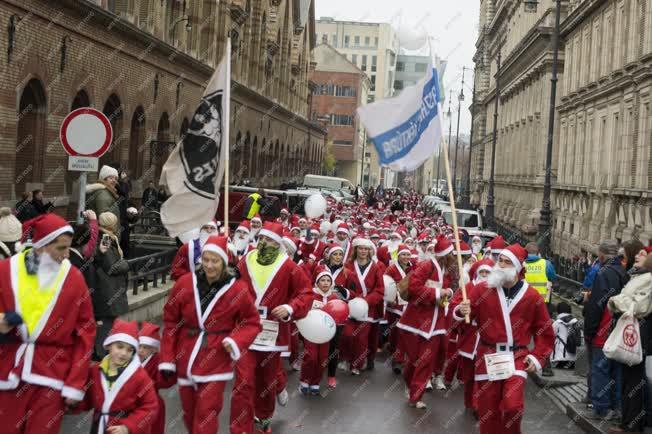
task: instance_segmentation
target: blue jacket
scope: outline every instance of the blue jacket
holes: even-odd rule
[[[600,269],[602,265],[599,260],[596,259],[592,265],[591,265],[586,274],[583,283],[583,287],[589,289],[591,288],[595,279],[595,277]]]
[[[552,263],[548,260],[546,260],[546,274],[548,281],[556,281],[557,277],[556,272]],[[526,259],[525,263],[535,262],[541,259],[539,255],[529,254]]]

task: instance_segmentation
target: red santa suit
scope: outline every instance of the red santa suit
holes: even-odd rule
[[[249,347],[250,351],[244,353],[242,358],[236,366],[236,375],[231,404],[231,429],[233,433],[252,432],[254,415],[261,419],[272,419],[275,407],[275,393],[269,393],[270,385],[275,391],[281,352],[289,351],[290,328],[282,325],[270,314],[276,307],[283,306],[290,312],[290,316],[284,322],[304,318],[311,306],[310,284],[304,272],[282,251],[272,264],[264,266],[257,264],[258,249],[243,257],[238,266],[241,276],[250,286],[260,316],[263,321],[263,331],[257,340]],[[266,222],[259,234],[268,237],[281,244],[282,240],[282,227],[276,223]]]
[[[2,432],[7,434],[20,433],[59,433],[66,398],[81,401],[84,397],[84,387],[88,377],[90,361],[96,330],[89,290],[81,273],[66,258],[43,286],[37,277],[44,271],[40,268],[36,276],[27,272],[25,261],[26,252],[22,252],[0,262],[0,313],[14,312],[22,317],[24,322],[0,337],[4,341],[0,346],[0,409],[3,409]],[[46,246],[65,233],[72,235],[73,231],[65,220],[54,214],[45,214],[25,223],[23,234],[32,229],[33,249]],[[41,305],[34,305],[32,294],[46,292],[50,297]]]
[[[159,369],[163,371],[172,371],[177,373],[185,424],[188,431],[194,433],[218,433],[218,415],[222,407],[224,387],[227,381],[233,378],[233,361],[239,360],[261,329],[260,319],[247,281],[233,278],[224,283],[215,293],[209,293],[212,297],[206,306],[201,305],[208,300],[201,300],[197,280],[204,277],[194,273],[188,273],[178,280],[170,294],[163,311],[164,331],[161,347]],[[227,264],[226,238],[221,236],[211,236],[202,250],[216,252]],[[233,350],[228,354],[222,346],[227,341]]]
[[[404,355],[398,344],[399,340],[399,330],[396,326],[404,312],[407,302],[398,296],[395,302],[387,302],[386,307],[386,317],[390,329],[389,336],[389,349],[392,355],[392,361],[395,363],[404,363]],[[398,263],[389,265],[384,274],[390,277],[396,285],[411,272],[414,266],[410,262],[404,270]],[[399,247],[399,254],[404,250]]]
[[[450,277],[446,276],[435,258],[421,262],[411,274],[408,290],[408,304],[397,326],[402,332],[403,349],[408,360],[404,367],[403,374],[409,393],[409,399],[411,403],[420,402],[426,386],[434,367],[434,356],[427,355],[437,355],[444,342],[444,338],[446,331],[445,309],[442,302],[448,292],[450,294]],[[435,255],[444,256],[452,251],[451,241],[443,240],[437,243]]]
[[[108,381],[99,364],[95,364],[91,366],[87,392],[83,402],[74,412],[90,409],[94,409],[92,433],[97,434],[104,434],[109,427],[125,425],[128,429],[130,434],[151,434],[152,422],[156,419],[158,411],[158,403],[156,389],[150,377],[142,366],[139,357],[135,354],[131,360],[113,383]],[[105,347],[114,342],[123,342],[133,346],[135,352],[138,347],[136,322],[126,322],[117,319],[110,334],[104,342]]]
[[[478,395],[478,415],[480,422],[480,432],[484,434],[495,433],[521,433],[520,425],[524,409],[524,395],[527,378],[525,363],[527,358],[539,371],[553,348],[555,336],[546,306],[538,292],[523,279],[510,289],[508,298],[503,288],[492,288],[486,281],[474,286],[468,296],[471,307],[470,317],[477,322],[480,341],[477,350],[475,369],[476,388]],[[510,378],[490,382],[485,357],[498,352],[513,354],[515,370]],[[527,253],[520,245],[511,245],[500,253],[511,259],[517,271],[521,272]],[[457,306],[453,312],[454,320],[463,321]],[[534,340],[534,348],[530,351],[527,346]]]
[[[316,344],[304,339],[304,354],[301,367],[300,380],[301,387],[309,387],[318,390],[324,370],[328,362],[329,350],[330,342]],[[312,304],[311,309],[322,309],[329,301],[338,299],[337,295],[329,289],[326,293],[321,292],[318,288],[314,287],[311,294],[312,298]],[[315,284],[322,276],[327,276],[332,277],[329,271],[324,267],[320,267],[315,278]]]
[[[348,271],[345,287],[352,293],[349,298],[361,297],[365,299],[369,307],[368,312],[368,317],[365,321],[348,320],[344,328],[341,347],[343,359],[349,361],[351,369],[360,369],[367,359],[368,366],[372,365],[378,348],[379,330],[379,323],[384,317],[383,297],[384,293],[384,283],[382,275],[383,271],[376,262],[370,261],[362,273],[357,261],[347,262],[346,267]],[[352,243],[353,248],[363,245],[373,249],[373,244],[368,239],[356,238]]]

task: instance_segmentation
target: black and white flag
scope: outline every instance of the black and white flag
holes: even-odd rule
[[[167,186],[171,196],[161,207],[161,220],[171,236],[175,237],[198,228],[205,223],[213,219],[217,210],[221,185],[225,169],[226,155],[228,151],[228,124],[229,120],[228,103],[230,96],[230,50],[227,50],[224,58],[215,71],[206,88],[200,103],[193,116],[186,134],[171,153],[162,170],[160,184]]]

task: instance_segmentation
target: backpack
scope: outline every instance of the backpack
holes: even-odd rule
[[[579,325],[579,321],[576,321],[571,324],[564,323],[568,331],[566,342],[561,341],[564,346],[565,353],[572,354],[576,354],[578,349],[582,344],[582,331]]]

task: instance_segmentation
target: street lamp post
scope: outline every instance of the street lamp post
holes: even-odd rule
[[[469,143],[469,154],[467,172],[465,186],[462,201],[464,205],[470,208],[471,182],[471,176],[472,154],[473,139],[474,127],[474,109],[476,92],[475,79],[474,80],[474,85],[472,94],[471,115],[471,127]]]
[[[494,204],[495,200],[494,193],[495,156],[496,154],[497,131],[498,113],[500,94],[500,80],[501,58],[501,53],[502,47],[499,47],[497,61],[497,70],[495,75],[496,85],[495,95],[494,120],[492,142],[491,164],[491,168],[488,191],[488,195],[485,215],[486,215],[488,221],[495,227]]]
[[[449,128],[448,143],[445,143],[448,147],[451,139],[452,129],[452,118],[451,105],[453,92],[451,88],[449,100],[449,106],[448,110],[446,114],[449,119]],[[440,192],[440,178],[441,156],[441,151],[443,144],[439,148],[438,164],[437,171],[436,190],[438,195]]]
[[[465,66],[462,70],[462,76],[461,89],[458,98],[459,103],[458,108],[457,120],[456,137],[455,152],[454,156],[453,173],[453,180],[452,178],[453,186],[453,192],[457,197],[457,162],[458,158],[459,138],[459,132],[461,109],[462,103],[464,100],[464,92],[463,94]]]
[[[186,15],[188,16],[183,16],[177,19],[172,25],[169,32],[169,36],[173,43],[174,43],[174,38],[176,26],[180,23],[185,21],[186,23],[185,28],[188,33],[192,30],[192,24],[190,18],[190,16]]]
[[[553,143],[555,114],[556,92],[558,77],[558,63],[561,7],[561,0],[555,0],[555,25],[552,36],[553,57],[552,64],[548,130],[547,139],[544,185],[543,194],[542,207],[540,212],[539,231],[540,249],[543,255],[550,257],[551,250],[552,221],[551,198],[551,180]],[[525,0],[525,11],[536,11],[538,0]]]

